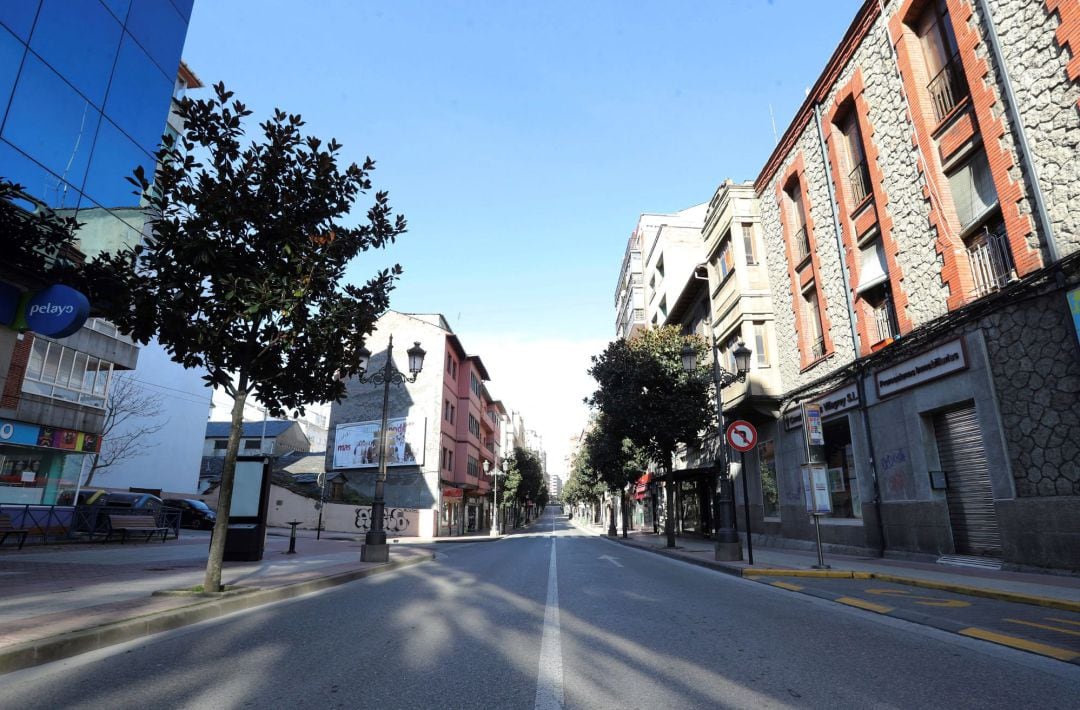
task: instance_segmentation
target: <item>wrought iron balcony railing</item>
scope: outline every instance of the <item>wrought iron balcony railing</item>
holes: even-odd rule
[[[936,118],[940,122],[968,93],[968,89],[963,72],[963,66],[957,53],[949,61],[928,84],[927,88]]]
[[[793,243],[797,262],[801,262],[810,255],[810,248],[807,231],[805,225],[794,234]]]
[[[985,230],[982,236],[968,246],[968,255],[975,284],[975,296],[979,297],[1000,289],[1015,277],[1015,269],[1011,252],[1003,228],[996,231]]]
[[[870,192],[870,187],[869,174],[865,160],[857,165],[849,174],[847,180],[853,206],[862,202]]]

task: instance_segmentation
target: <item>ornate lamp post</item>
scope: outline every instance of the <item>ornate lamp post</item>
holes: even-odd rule
[[[360,382],[384,386],[382,403],[378,467],[370,528],[365,537],[365,543],[362,547],[361,559],[366,562],[384,562],[389,560],[389,553],[384,526],[384,492],[386,477],[386,458],[388,418],[388,401],[390,384],[414,383],[422,369],[425,352],[417,341],[407,352],[411,377],[406,376],[395,368],[392,357],[393,347],[393,338],[391,334],[388,342],[385,365],[382,370],[367,377],[364,376],[370,361],[371,353],[365,346],[360,352],[360,366],[357,376]]]
[[[498,468],[492,469],[490,462],[485,459],[482,464],[483,469],[485,473],[492,471],[491,475],[493,480],[494,492],[492,515],[492,524],[488,535],[495,536],[499,535],[498,489],[497,480],[500,472]]]
[[[712,344],[712,367],[717,403],[718,435],[720,439],[720,457],[718,461],[718,481],[714,488],[715,560],[742,560],[742,547],[735,525],[736,516],[734,491],[730,477],[726,445],[722,439],[725,430],[722,389],[737,382],[744,382],[750,368],[751,350],[740,340],[733,353],[737,371],[732,374],[719,365],[715,337]],[[696,350],[688,343],[681,351],[683,369],[689,374],[696,370]]]

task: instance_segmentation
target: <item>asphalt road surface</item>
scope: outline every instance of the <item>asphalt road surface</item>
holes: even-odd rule
[[[583,534],[550,513],[528,532],[498,542],[437,546],[438,560],[361,580],[314,595],[242,613],[61,662],[0,677],[0,707],[5,708],[601,708],[839,707],[954,708],[1077,708],[1080,697],[1080,667],[725,575]]]

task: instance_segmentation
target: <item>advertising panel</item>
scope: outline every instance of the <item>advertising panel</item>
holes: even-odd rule
[[[804,428],[809,444],[816,446],[823,446],[825,442],[822,421],[822,408],[820,404],[808,404],[802,406]]]
[[[340,424],[336,429],[333,462],[334,469],[376,468],[379,462],[379,438],[380,420]],[[402,418],[388,419],[387,452],[386,466],[422,465],[427,421]]]
[[[824,464],[813,463],[815,464],[802,464],[801,469],[807,513],[816,514],[827,514],[832,513],[832,508],[828,470]]]

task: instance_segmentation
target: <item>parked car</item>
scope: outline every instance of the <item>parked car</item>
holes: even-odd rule
[[[97,499],[97,504],[109,508],[128,508],[139,511],[139,513],[156,515],[161,509],[163,505],[162,499],[154,495],[145,493],[119,492],[109,492]]]
[[[65,506],[76,505],[80,506],[85,505],[92,505],[99,501],[100,498],[105,495],[104,491],[92,489],[87,489],[79,490],[77,495],[75,489],[68,489],[60,492],[55,504]]]
[[[165,499],[163,502],[166,507],[177,509],[181,511],[181,527],[197,529],[212,529],[216,520],[216,513],[204,501],[196,499]]]

